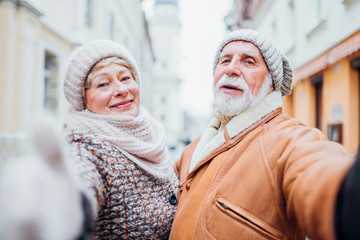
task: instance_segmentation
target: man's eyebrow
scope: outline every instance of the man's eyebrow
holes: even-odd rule
[[[251,52],[245,52],[243,54],[248,56],[251,57],[255,57],[253,58],[258,57],[259,57],[258,54]]]
[[[225,57],[232,56],[232,53],[228,52],[221,52],[219,58]]]
[[[243,55],[255,58],[258,57],[259,57],[259,55],[253,52],[250,52],[246,51],[241,54]],[[234,55],[233,54],[229,52],[224,52],[220,53],[220,54],[219,58],[226,57]]]

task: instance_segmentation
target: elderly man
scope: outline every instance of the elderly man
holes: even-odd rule
[[[200,137],[187,147],[175,167],[180,179],[179,204],[169,239],[305,239],[306,235],[313,239],[335,239],[337,234],[343,237],[343,217],[347,217],[348,209],[343,208],[341,204],[347,202],[346,194],[338,194],[354,161],[350,153],[340,145],[334,142],[327,141],[326,137],[317,129],[309,127],[282,112],[282,97],[291,93],[292,70],[286,57],[262,34],[256,31],[243,29],[230,33],[221,43],[217,50],[213,66],[215,107],[215,114],[209,126]]]

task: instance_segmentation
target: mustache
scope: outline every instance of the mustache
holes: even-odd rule
[[[217,83],[214,90],[218,91],[221,87],[226,86],[232,87],[244,90],[244,91],[249,90],[249,87],[247,83],[241,76],[239,77],[231,77],[225,74],[224,74]]]

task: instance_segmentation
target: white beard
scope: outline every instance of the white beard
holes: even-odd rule
[[[266,96],[267,96],[272,86],[272,79],[270,74],[267,75],[257,95],[253,95],[249,88],[247,82],[241,77],[229,77],[228,75],[224,74],[213,89],[214,97],[215,110],[221,114],[227,116],[233,116],[237,115],[246,110],[254,106],[262,100]],[[235,96],[223,93],[219,88],[224,85],[231,85],[238,88],[243,90],[243,94],[240,96]]]

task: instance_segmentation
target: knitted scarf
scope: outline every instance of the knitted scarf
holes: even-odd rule
[[[130,116],[108,115],[96,114],[86,110],[82,111],[78,111],[72,108],[69,110],[65,119],[65,130],[81,130],[93,133],[113,144],[127,157],[149,173],[158,178],[168,178],[171,168],[166,143],[165,131],[161,124],[151,117],[149,113],[141,106],[138,116],[134,117]]]

